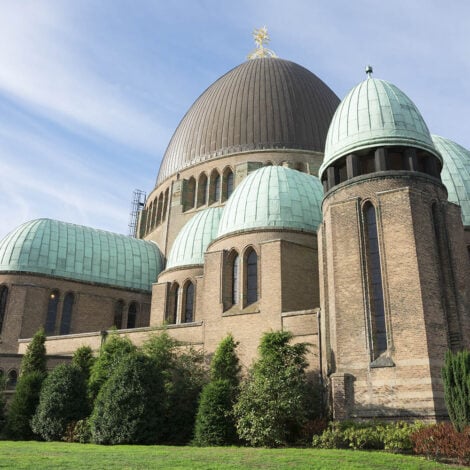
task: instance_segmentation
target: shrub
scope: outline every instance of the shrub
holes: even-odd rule
[[[108,380],[110,376],[117,367],[123,358],[136,351],[136,347],[132,343],[128,337],[122,338],[118,335],[112,332],[107,338],[102,347],[98,357],[91,367],[89,382],[89,395],[92,401],[96,398],[103,384]]]
[[[344,422],[332,422],[328,427],[320,436],[314,436],[312,443],[313,447],[332,449],[337,448],[368,449],[382,449],[392,452],[404,452],[412,450],[412,446],[411,435],[424,426],[419,422],[412,423],[402,422],[387,423],[373,422],[360,422],[346,421]]]
[[[238,441],[232,409],[234,402],[234,390],[232,384],[227,380],[214,380],[205,386],[201,393],[199,407],[196,419],[194,444],[201,446],[220,446],[234,444]]]
[[[73,355],[72,364],[76,366],[82,373],[86,381],[88,381],[91,373],[91,370],[95,361],[92,350],[89,346],[83,346],[78,348]]]
[[[202,388],[206,381],[206,375],[203,365],[203,354],[191,348],[182,347],[182,344],[172,338],[165,331],[151,337],[144,345],[143,350],[154,363],[161,373],[164,381],[165,394],[162,402],[163,406],[162,415],[163,420],[159,443],[182,445],[192,440],[199,396]]]
[[[309,389],[305,373],[307,344],[300,344],[290,345],[291,334],[287,332],[273,332],[263,335],[259,349],[261,358],[252,366],[248,379],[242,384],[239,398],[234,407],[234,411],[237,422],[237,432],[240,438],[253,446],[279,447],[298,442],[302,431],[308,419],[308,408],[306,404],[308,400]]]
[[[240,379],[239,375],[241,369],[238,357],[236,353],[236,349],[239,343],[234,341],[233,337],[231,334],[222,340],[214,354],[211,364],[211,380],[228,380],[234,387],[238,387]]]
[[[31,423],[33,431],[47,441],[60,440],[63,436],[69,423],[74,422],[87,416],[89,412],[86,384],[85,378],[82,372],[77,366],[64,364],[56,367],[45,380],[41,391],[39,404]]]
[[[45,345],[46,337],[44,330],[42,328],[36,332],[27,348],[26,352],[22,358],[21,369],[21,374],[24,375],[34,372],[46,373],[46,364],[47,362]]]
[[[470,425],[470,351],[461,351],[454,354],[448,350],[445,359],[445,363],[442,372],[445,400],[449,416],[457,431],[461,432],[465,427]]]
[[[6,378],[3,373],[0,372],[0,436],[1,438],[3,432],[6,420],[5,412],[6,402],[5,394],[6,382]]]
[[[88,419],[83,419],[76,422],[69,423],[62,439],[67,442],[86,443],[91,443],[91,433],[90,424]]]
[[[240,365],[235,350],[238,344],[234,340],[232,335],[228,335],[218,346],[211,363],[211,382],[203,387],[200,397],[198,410],[195,423],[195,434],[194,443],[201,446],[230,445],[238,442],[233,411],[233,407],[238,396]]]
[[[455,459],[461,464],[466,465],[470,464],[470,427],[465,428],[462,432],[458,432],[451,423],[441,423],[434,425],[428,426],[421,429],[412,434],[411,439],[413,443],[413,449],[416,454],[423,455],[429,458],[438,460],[445,458]]]
[[[38,437],[33,431],[30,424],[31,419],[35,412],[39,402],[40,393],[42,384],[45,378],[44,372],[35,371],[20,376],[13,399],[8,410],[6,426],[6,435],[9,439],[16,440],[30,440]]]
[[[96,400],[94,409],[90,420],[91,430],[94,442],[101,444],[154,444],[158,442],[162,425],[162,404],[164,400],[164,393],[162,377],[154,361],[142,354],[134,353],[123,358],[110,377],[102,387]]]

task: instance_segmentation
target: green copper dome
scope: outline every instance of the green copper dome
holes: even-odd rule
[[[168,269],[180,266],[196,265],[200,265],[204,263],[204,254],[211,241],[216,237],[220,218],[222,213],[222,208],[210,208],[197,213],[187,222],[178,234],[174,242],[169,255],[166,268]]]
[[[276,166],[267,166],[252,173],[239,184],[225,206],[219,225],[218,237],[233,232],[264,228],[284,228],[311,231],[316,231],[322,219],[321,208],[323,193],[321,184],[316,177],[287,168]]]
[[[410,146],[426,150],[441,159],[433,144],[427,125],[414,103],[399,89],[394,85],[383,80],[370,78],[356,85],[341,102],[332,119],[326,141],[324,160],[319,171],[320,178],[327,167],[340,158],[348,154],[367,148],[379,146]]]
[[[0,272],[20,272],[37,273],[75,280],[150,291],[153,283],[162,269],[162,259],[160,251],[156,244],[113,233],[49,219],[39,219],[24,223],[0,241]]]
[[[470,227],[470,151],[450,140],[434,135],[433,134],[432,138],[437,149],[442,155],[444,162],[443,168],[441,174],[441,178],[448,191],[448,200],[461,206],[463,224]]]

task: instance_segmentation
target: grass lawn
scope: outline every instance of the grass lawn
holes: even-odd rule
[[[0,468],[29,469],[109,469],[113,468],[120,469],[236,469],[251,468],[274,469],[286,468],[295,469],[332,469],[336,470],[349,469],[435,469],[442,468],[453,469],[465,467],[453,467],[428,461],[418,457],[389,454],[384,452],[302,449],[282,449],[220,448],[177,447],[159,446],[101,446],[89,444],[82,444],[0,441]]]

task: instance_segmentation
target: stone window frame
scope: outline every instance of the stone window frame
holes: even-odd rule
[[[138,301],[134,300],[132,300],[129,304],[127,308],[127,312],[126,329],[132,329],[137,327],[137,324],[140,311],[140,305]],[[131,312],[131,307],[135,307],[135,311]]]
[[[196,203],[197,208],[207,205],[208,201],[208,196],[209,178],[205,172],[201,172],[198,177],[197,186],[197,205]]]
[[[387,367],[395,366],[390,356],[393,347],[392,343],[391,324],[389,306],[387,301],[388,297],[386,276],[384,260],[384,251],[380,216],[379,203],[369,198],[360,201],[360,214],[362,241],[363,275],[365,291],[364,297],[366,309],[365,315],[366,319],[367,343],[372,368]],[[386,349],[380,352],[376,350],[376,343],[374,322],[374,311],[372,295],[372,288],[370,274],[370,263],[368,249],[368,244],[367,223],[365,214],[368,206],[372,206],[375,212],[378,252],[378,259],[380,267],[383,309],[385,332]]]
[[[182,283],[182,301],[180,302],[181,308],[181,312],[179,316],[181,320],[180,323],[191,323],[195,321],[196,305],[196,284],[193,279],[189,278]],[[192,297],[191,320],[187,322],[187,309],[188,295],[187,297],[188,290],[192,285],[193,291]]]
[[[211,170],[209,181],[209,192],[208,203],[209,205],[219,203],[221,199],[222,189],[222,178],[220,173],[217,168]]]
[[[253,245],[248,245],[243,251],[242,263],[243,285],[242,293],[243,305],[244,308],[250,305],[254,304],[259,301],[260,297],[260,271],[259,267],[260,265],[259,261],[260,257],[257,250],[255,249]],[[248,284],[248,258],[253,252],[256,256],[256,300],[249,301],[248,296],[248,291],[250,290],[250,286]]]
[[[17,369],[13,368],[12,368],[10,369],[9,369],[7,374],[6,377],[6,389],[9,390],[14,390],[16,387],[19,375]],[[13,384],[12,381],[12,377],[13,379]]]
[[[55,335],[56,331],[57,320],[59,309],[59,305],[61,302],[61,297],[59,289],[53,288],[55,289],[50,290],[48,297],[46,312],[44,328],[46,336]],[[54,303],[54,311],[51,310],[51,307]]]
[[[230,166],[226,166],[222,173],[222,194],[221,201],[224,202],[228,200],[233,192],[235,188],[235,174],[233,168]],[[230,175],[232,177],[231,188],[229,188],[229,179]]]
[[[165,315],[165,322],[170,325],[177,324],[178,319],[179,301],[180,289],[180,285],[176,280],[169,285],[167,293],[167,301]]]
[[[59,334],[62,335],[70,334],[71,327],[75,302],[75,295],[72,291],[68,291],[64,296],[62,303],[61,315],[60,319]],[[71,304],[69,305],[68,299],[72,298]]]
[[[2,332],[5,321],[7,311],[7,307],[9,298],[9,289],[7,285],[5,284],[1,284],[0,287],[0,335]]]
[[[124,316],[124,311],[126,304],[126,303],[122,298],[117,300],[116,300],[114,304],[113,321],[113,326],[114,326],[118,329],[122,329],[123,322]]]

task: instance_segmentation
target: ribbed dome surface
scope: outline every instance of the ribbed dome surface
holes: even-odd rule
[[[199,212],[195,215],[186,223],[178,234],[174,242],[169,255],[166,268],[168,269],[180,266],[199,265],[204,263],[204,254],[211,241],[216,237],[220,219],[222,212],[222,208],[210,208]]]
[[[162,257],[158,246],[154,243],[136,239],[122,235],[49,219],[37,219],[23,224],[0,241],[0,272],[24,272],[45,274],[75,280],[99,283],[119,287],[142,289],[150,291],[153,283],[162,269]]]
[[[331,122],[326,141],[324,160],[319,171],[320,179],[325,169],[334,161],[352,152],[381,145],[396,145],[411,146],[428,151],[440,158],[434,146],[427,126],[419,111],[412,101],[399,89],[394,85],[383,80],[370,78],[360,83],[350,91],[340,104]]]
[[[287,168],[276,166],[267,166],[252,173],[239,184],[225,206],[219,225],[218,236],[240,231],[265,228],[280,228],[310,231],[316,231],[322,219],[321,206],[323,195],[322,185],[316,177]]]
[[[329,87],[310,71],[292,62],[275,58],[263,58],[247,61],[230,71],[215,82],[197,99],[182,120],[175,132],[164,155],[157,180],[157,185],[176,172],[194,164],[221,155],[227,155],[243,151],[284,148],[309,150],[323,152],[328,127],[339,100]]]
[[[437,149],[441,153],[444,163],[441,175],[442,181],[446,187],[448,192],[448,200],[461,206],[463,224],[470,227],[470,151],[452,141],[439,136],[433,135],[432,138]]]

